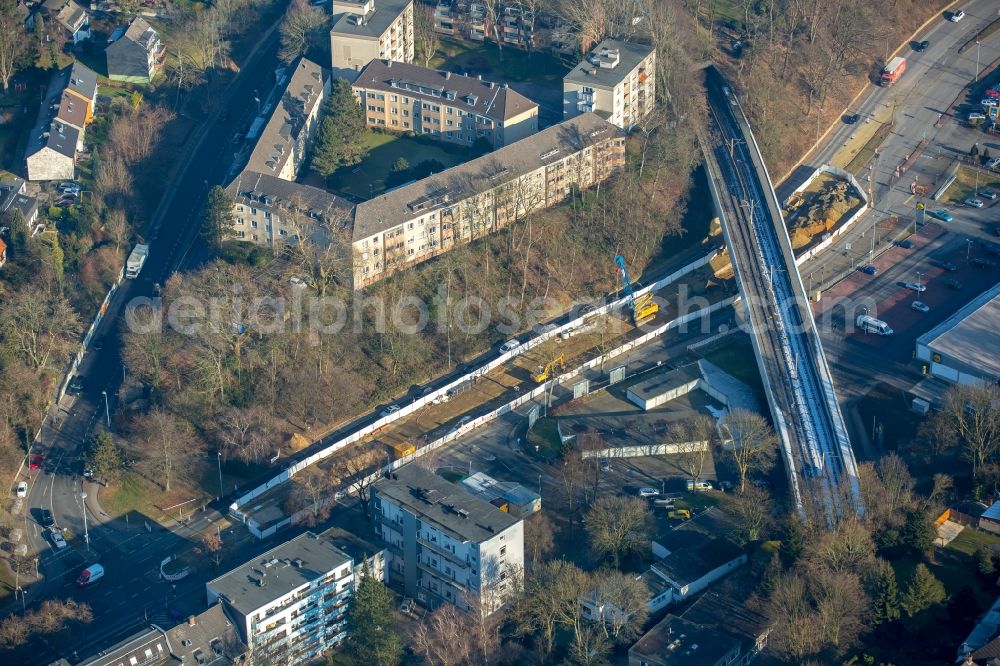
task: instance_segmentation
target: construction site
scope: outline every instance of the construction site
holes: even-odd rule
[[[851,217],[865,205],[864,196],[848,181],[828,172],[821,172],[816,174],[811,183],[804,189],[790,196],[781,211],[789,231],[793,250],[807,250],[812,244],[822,241],[825,235],[830,233]]]

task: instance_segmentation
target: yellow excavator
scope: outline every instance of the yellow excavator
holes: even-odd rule
[[[561,371],[564,367],[564,355],[560,354],[544,366],[538,366],[536,374],[532,375],[532,380],[539,384],[543,383],[548,380],[553,370],[557,369]]]
[[[652,293],[648,292],[638,297],[635,296],[630,279],[627,272],[624,257],[619,255],[614,258],[618,266],[620,275],[625,293],[629,300],[633,324],[638,327],[656,315],[659,309],[658,305],[653,299]]]

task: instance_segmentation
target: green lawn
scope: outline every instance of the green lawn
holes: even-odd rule
[[[431,143],[430,141],[407,136],[388,133],[369,132],[365,139],[367,154],[360,164],[338,170],[331,178],[331,182],[337,190],[365,198],[382,193],[385,189],[384,181],[392,166],[398,158],[403,157],[413,166],[425,160],[437,160],[447,168],[466,161],[473,156],[469,149],[458,146]]]
[[[970,556],[973,556],[978,549],[982,547],[1000,547],[1000,537],[971,527],[966,527],[957,537],[948,544],[947,549]]]
[[[525,442],[528,453],[550,462],[557,460],[563,451],[555,420],[550,418],[540,418],[528,433]]]
[[[125,474],[119,482],[100,490],[100,504],[108,514],[114,517],[118,517],[132,511],[147,515],[152,515],[152,505],[153,499],[158,493],[159,489],[147,480],[137,474]]]
[[[978,187],[978,191],[989,188],[1000,189],[1000,176],[979,173],[978,178],[976,170],[963,167],[959,167],[955,181],[939,199],[944,203],[959,203],[966,198],[974,195]]]
[[[751,387],[762,405],[767,403],[766,395],[758,368],[752,344],[748,336],[736,334],[728,344],[708,352],[705,356],[707,360]]]
[[[561,80],[571,67],[571,63],[547,51],[537,51],[529,52],[519,49],[505,47],[501,52],[495,43],[477,43],[443,38],[437,54],[431,62],[432,68],[454,71],[461,69],[493,80],[530,81],[540,84],[558,84],[561,90]]]

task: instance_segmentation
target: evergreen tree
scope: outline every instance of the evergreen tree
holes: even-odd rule
[[[991,156],[990,152],[988,147],[984,147],[983,153],[982,154],[982,158],[981,158],[983,163],[987,163],[989,160]]]
[[[783,530],[781,538],[781,555],[783,563],[786,567],[790,567],[798,560],[802,553],[804,548],[805,536],[804,528],[800,520],[795,515],[791,515],[788,519]]]
[[[969,154],[971,159],[973,160],[978,157],[980,152],[977,143],[974,143],[970,149]]]
[[[347,613],[348,649],[358,663],[371,664],[375,666],[395,666],[402,661],[402,649],[392,621],[392,600],[387,587],[372,576],[365,562],[360,578],[356,582],[356,589]]]
[[[15,209],[9,219],[11,244],[15,254],[23,253],[28,249],[30,238],[30,231],[21,210]]]
[[[992,576],[996,571],[996,563],[994,551],[989,547],[985,547],[978,548],[975,554],[976,558],[978,571],[984,576]]]
[[[887,563],[883,563],[876,575],[872,599],[872,618],[875,624],[882,624],[899,620],[901,613],[898,584],[896,578],[894,569]]]
[[[322,120],[318,129],[312,157],[312,169],[325,178],[342,166],[352,165],[360,162],[365,153],[364,138],[366,134],[364,112],[354,95],[351,85],[345,79],[338,79],[334,86]]]
[[[938,532],[931,517],[925,510],[916,509],[907,513],[906,520],[901,533],[901,542],[916,552],[921,554],[929,552],[933,547]]]
[[[91,442],[85,457],[86,463],[91,470],[95,478],[102,479],[108,483],[115,481],[120,476],[123,463],[123,458],[121,450],[116,444],[112,436],[106,432],[101,432],[96,435]]]
[[[225,189],[217,185],[208,192],[205,204],[202,210],[202,226],[201,233],[206,242],[217,249],[231,233],[233,228],[232,208],[233,202]]]
[[[924,563],[920,563],[916,567],[908,585],[902,600],[902,607],[910,618],[945,599],[945,591],[943,585],[929,570]]]

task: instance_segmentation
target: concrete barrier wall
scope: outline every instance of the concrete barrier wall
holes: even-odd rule
[[[534,337],[515,350],[504,354],[467,374],[401,408],[396,412],[359,429],[294,464],[272,479],[240,496],[230,507],[230,513],[245,523],[247,518],[240,510],[245,505],[274,487],[283,483],[300,471],[358,441],[388,425],[419,410],[458,385],[484,375],[508,362],[516,356],[538,346],[567,330],[583,325],[584,321],[597,315],[606,314],[625,306],[628,301],[628,297],[615,300],[587,314]],[[683,276],[708,264],[719,252],[713,251],[653,283],[635,291],[636,296],[661,289]],[[672,325],[680,326],[703,315],[703,311],[695,311],[657,329],[655,335],[648,334],[639,339],[644,342],[659,335]],[[732,298],[708,308],[708,313],[714,312],[720,305],[731,303]],[[461,433],[467,432],[471,424],[481,422],[477,419],[459,429]],[[633,341],[627,350],[637,345]]]
[[[795,258],[796,265],[800,266],[805,262],[829,247],[834,243],[835,239],[850,229],[869,209],[869,202],[866,193],[854,176],[843,169],[829,165],[822,165],[813,172],[793,193],[782,205],[786,205],[791,198],[805,190],[822,174],[826,173],[847,181],[857,190],[863,202],[861,208],[831,232],[829,237]]]
[[[642,457],[658,455],[669,455],[683,453],[707,451],[709,447],[708,441],[698,441],[696,442],[688,442],[668,443],[657,445],[622,447],[611,447],[595,450],[582,451],[581,455],[584,460],[592,458],[623,458]]]

